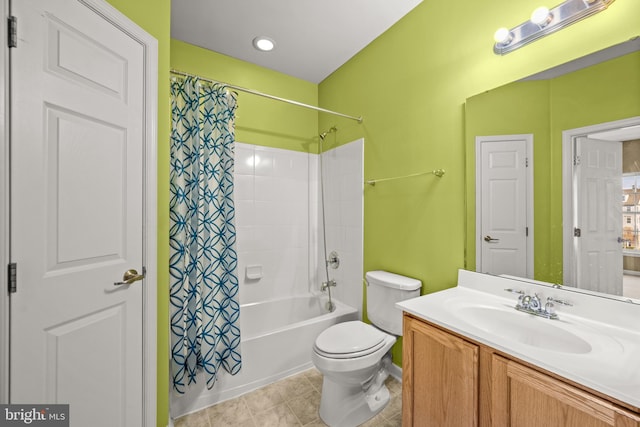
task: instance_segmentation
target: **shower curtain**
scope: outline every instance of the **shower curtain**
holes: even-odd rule
[[[171,83],[172,118],[170,181],[170,266],[171,372],[174,390],[182,394],[190,384],[195,383],[198,370],[203,370],[208,388],[212,388],[215,383],[220,367],[234,375],[241,368],[237,265],[235,241],[233,190],[235,96],[223,86],[209,84],[192,77],[181,78],[173,77]]]

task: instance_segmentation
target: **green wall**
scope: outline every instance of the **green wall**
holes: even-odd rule
[[[303,80],[292,77],[218,53],[172,39],[171,44],[171,68],[177,70],[288,99],[294,100],[311,105],[317,105],[317,85]],[[238,106],[236,122],[236,140],[240,142],[306,152],[317,152],[318,134],[318,114],[315,110],[307,109],[270,99],[238,91]]]
[[[364,270],[385,269],[423,280],[423,294],[455,286],[457,269],[467,267],[465,251],[466,201],[475,190],[465,179],[467,166],[474,160],[465,157],[464,118],[464,100],[474,95],[640,35],[640,1],[617,0],[605,11],[504,56],[495,55],[492,50],[494,30],[502,26],[512,27],[525,21],[539,2],[532,0],[494,0],[488,3],[468,0],[452,0],[444,2],[426,0],[319,85],[319,100],[322,107],[364,117],[364,123],[360,125],[321,115],[319,121],[321,129],[337,124],[336,144],[342,144],[360,137],[365,137],[365,178],[374,178],[395,176],[441,168],[447,171],[442,179],[429,176],[393,181],[365,189]],[[394,347],[394,362],[400,363],[400,348]]]
[[[640,51],[549,80],[518,82],[512,83],[468,99],[466,105],[466,134],[467,182],[470,189],[475,187],[474,136],[534,133],[534,279],[562,284],[563,274],[562,262],[563,252],[562,213],[562,131],[636,116],[640,116]],[[467,228],[468,268],[475,269],[475,194],[470,190],[467,194]]]

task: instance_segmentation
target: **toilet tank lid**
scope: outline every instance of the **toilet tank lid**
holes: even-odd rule
[[[416,279],[381,270],[367,272],[365,276],[368,283],[371,284],[373,283],[380,286],[384,286],[397,289],[406,290],[415,290],[421,288],[421,281]]]

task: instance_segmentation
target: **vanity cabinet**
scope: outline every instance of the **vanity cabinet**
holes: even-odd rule
[[[477,427],[478,399],[478,367],[479,347],[458,337],[443,331],[415,318],[405,315],[403,337],[403,382],[402,399],[403,405],[402,426],[435,426],[439,427],[454,426]]]
[[[403,426],[465,427],[469,426],[488,427],[555,427],[640,427],[640,414],[622,407],[601,396],[596,395],[570,382],[544,372],[482,344],[478,344],[405,313],[404,318],[403,355]]]
[[[640,426],[640,417],[618,407],[606,400],[593,395],[578,388],[514,361],[498,355],[492,355],[492,381],[493,387],[491,410],[494,426],[540,427],[540,425],[573,427],[606,426],[623,427]]]

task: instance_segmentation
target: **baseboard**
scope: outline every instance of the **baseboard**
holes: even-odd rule
[[[402,368],[398,366],[393,363],[392,362],[389,368],[389,374],[395,378],[395,379],[401,383],[402,383]]]

